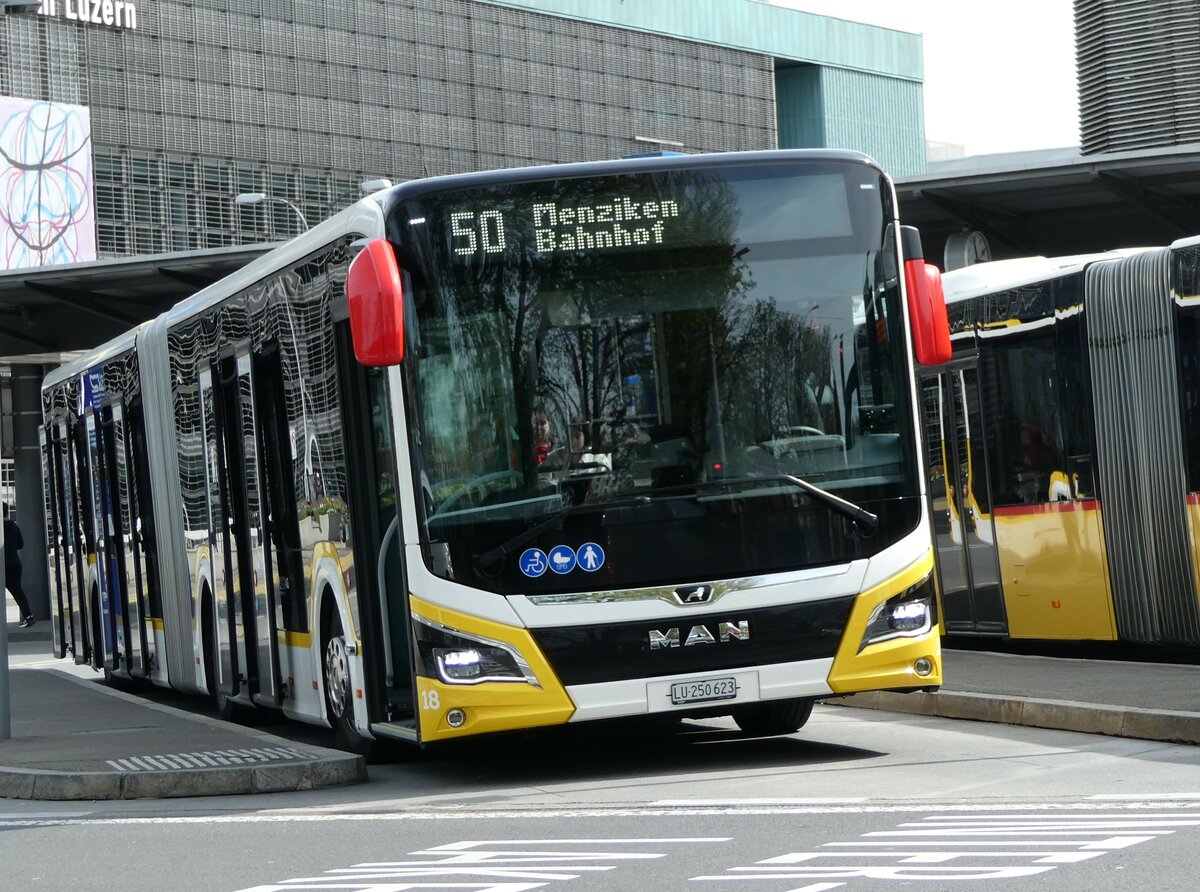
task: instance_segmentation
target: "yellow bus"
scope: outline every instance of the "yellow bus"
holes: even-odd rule
[[[1200,345],[1200,238],[1158,248],[1062,258],[1026,258],[981,264],[946,273],[943,280],[952,335],[954,361],[923,376],[921,388],[929,458],[936,455],[943,484],[930,496],[945,501],[951,527],[937,535],[943,619],[948,631],[1026,639],[1116,641],[1149,645],[1200,645],[1200,376],[1196,375]]]

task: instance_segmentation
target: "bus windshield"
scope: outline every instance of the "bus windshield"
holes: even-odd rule
[[[390,209],[389,233],[410,281],[413,305],[405,370],[411,444],[429,567],[443,577],[506,595],[610,590],[796,570],[869,556],[913,529],[919,517],[917,466],[890,184],[866,163],[823,159],[681,165],[645,172],[501,183],[438,191],[401,200]],[[866,536],[846,514],[789,481],[797,477],[879,516],[879,525]]]

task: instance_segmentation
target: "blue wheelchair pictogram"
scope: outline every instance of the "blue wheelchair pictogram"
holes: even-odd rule
[[[579,568],[587,572],[594,572],[601,568],[605,561],[605,554],[602,548],[596,543],[588,542],[580,546],[576,553],[576,558]]]
[[[530,548],[523,552],[519,560],[519,566],[522,573],[528,577],[536,578],[544,574],[548,566],[547,555],[539,548]]]
[[[574,550],[565,545],[557,545],[550,551],[548,556],[551,569],[560,575],[568,573],[576,566],[576,556]]]

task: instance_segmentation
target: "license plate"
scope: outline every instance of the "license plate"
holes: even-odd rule
[[[676,705],[689,703],[733,699],[737,696],[737,683],[733,677],[686,682],[672,684],[670,690],[671,703]]]

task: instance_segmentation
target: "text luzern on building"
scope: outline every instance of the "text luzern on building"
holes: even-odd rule
[[[137,30],[137,10],[135,4],[121,0],[43,0],[37,11],[40,15],[63,18],[69,20],[130,30]]]

